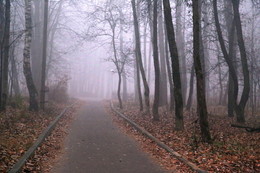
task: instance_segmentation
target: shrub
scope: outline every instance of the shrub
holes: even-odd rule
[[[52,101],[60,103],[67,102],[69,97],[68,98],[67,88],[68,90],[67,84],[68,86],[68,79],[69,81],[68,77],[64,77],[62,78],[57,82],[49,86],[48,91],[48,101]]]

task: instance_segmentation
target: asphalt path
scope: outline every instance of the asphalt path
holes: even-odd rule
[[[87,101],[85,105],[80,109],[79,114],[72,125],[69,133],[65,141],[65,151],[61,158],[55,166],[52,172],[57,173],[161,173],[165,172],[161,167],[151,160],[150,156],[142,151],[135,140],[125,134],[113,123],[110,115],[105,112],[101,101]]]

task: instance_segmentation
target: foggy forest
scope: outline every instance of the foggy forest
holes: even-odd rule
[[[260,11],[260,0],[0,0],[0,156],[0,172],[14,173],[20,172],[87,173],[153,173],[174,172],[187,173],[192,172],[253,173],[260,172]]]

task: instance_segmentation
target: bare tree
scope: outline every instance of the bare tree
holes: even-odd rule
[[[218,16],[217,5],[217,1],[213,0],[213,5],[215,22],[218,36],[222,52],[226,61],[228,65],[230,74],[232,78],[234,87],[234,96],[233,94],[234,105],[237,117],[237,121],[242,123],[245,122],[244,114],[244,110],[249,96],[250,89],[249,74],[245,49],[242,32],[240,17],[238,9],[239,3],[237,2],[232,1],[233,5],[234,17],[233,25],[229,34],[229,53],[227,52],[221,30]],[[238,91],[238,78],[234,66],[233,62],[232,64],[233,52],[234,30],[235,28],[236,30],[237,36],[240,52],[242,65],[244,80],[244,86],[241,99],[240,100],[239,104],[237,103]],[[230,106],[232,106],[232,103],[230,101]],[[230,110],[229,113],[231,114]]]
[[[23,62],[23,66],[24,74],[26,81],[27,86],[29,94],[29,100],[30,106],[29,104],[29,109],[34,111],[38,111],[37,90],[33,81],[31,69],[30,57],[30,53],[32,36],[32,25],[31,6],[31,0],[25,0],[25,38],[24,47],[23,58],[24,56]]]
[[[160,98],[159,105],[162,106],[167,105],[167,94],[168,96],[167,87],[167,79],[166,62],[165,47],[165,45],[166,47],[164,38],[165,34],[164,33],[164,29],[163,24],[164,26],[163,19],[162,1],[163,0],[159,0],[158,3],[159,3],[158,8],[158,36],[159,46],[160,68]]]
[[[157,11],[158,1],[156,0],[154,0],[153,9],[153,52],[154,60],[155,78],[155,92],[154,96],[153,111],[153,120],[158,121],[159,121],[158,107],[159,107],[160,89],[160,70],[159,65],[158,50],[157,33]]]
[[[239,9],[239,0],[232,0],[234,15],[234,20],[236,28],[237,38],[239,48],[240,52],[242,67],[243,74],[244,80],[244,86],[241,98],[238,106],[237,115],[237,121],[242,123],[245,122],[245,117],[244,115],[245,107],[249,98],[250,88],[250,80],[248,66],[246,51],[244,42],[242,29],[240,16]]]
[[[184,34],[185,30],[185,23],[184,8],[184,1],[180,0],[176,0],[176,40],[178,51],[180,66],[180,70],[182,89],[183,104],[185,105],[186,104],[187,88],[187,75],[186,65],[185,46]]]
[[[5,110],[6,108],[7,99],[8,95],[8,80],[9,54],[9,50],[10,46],[9,42],[10,38],[10,21],[11,7],[10,0],[6,0],[5,3],[5,18],[4,29],[4,33],[3,40],[1,40],[3,47],[3,53],[1,53],[1,65],[2,69],[1,74],[1,96],[0,110]]]
[[[164,11],[166,26],[168,39],[170,54],[171,54],[172,68],[172,75],[174,84],[174,88],[175,108],[175,129],[178,130],[183,130],[184,128],[183,115],[183,102],[181,84],[180,70],[179,63],[179,58],[177,46],[175,39],[174,27],[173,27],[171,11],[170,4],[169,0],[164,0]]]
[[[229,107],[228,105],[229,112],[228,110],[229,116],[232,116],[233,112],[233,105],[236,109],[237,105],[238,89],[238,80],[234,65],[232,61],[233,57],[233,51],[232,51],[234,39],[234,24],[233,22],[232,27],[228,28],[230,29],[229,34],[229,54],[226,49],[222,33],[220,26],[219,17],[218,18],[217,1],[215,0],[213,0],[213,4],[214,16],[216,27],[218,38],[223,55],[226,62],[229,68],[229,72],[231,76],[233,87],[233,98],[230,97],[228,98],[234,100],[234,106],[233,103],[230,99],[229,102]],[[232,89],[231,87],[230,89]]]
[[[43,42],[42,61],[41,78],[41,82],[40,99],[40,106],[44,111],[45,101],[45,96],[46,88],[45,90],[46,73],[46,66],[47,48],[47,42],[48,38],[47,34],[48,24],[48,0],[45,0],[44,3],[44,17],[43,34]]]
[[[131,3],[132,3],[133,15],[134,21],[135,39],[136,46],[135,47],[136,54],[138,61],[138,63],[140,70],[143,82],[144,88],[144,96],[146,108],[146,111],[147,113],[150,112],[150,103],[149,92],[150,94],[148,83],[146,79],[146,77],[142,60],[141,48],[140,39],[140,34],[138,21],[137,17],[136,10],[135,0],[132,0]]]
[[[211,137],[209,129],[208,120],[208,115],[206,102],[205,93],[205,89],[204,76],[202,68],[201,60],[200,55],[200,19],[199,4],[199,0],[192,0],[193,21],[193,53],[194,65],[196,74],[197,84],[197,114],[198,112],[200,126],[202,139],[205,142],[211,142]]]

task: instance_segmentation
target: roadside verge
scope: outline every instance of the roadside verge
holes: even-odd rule
[[[70,108],[74,106],[76,102],[74,102],[74,103],[65,108],[49,125],[39,136],[32,146],[27,150],[24,154],[13,166],[8,172],[9,173],[16,173],[20,172],[25,164],[29,158],[33,156],[38,147],[40,147],[45,140],[51,133],[59,121],[65,114],[68,110]]]
[[[186,158],[180,154],[173,150],[168,146],[163,143],[158,139],[156,138],[151,134],[143,128],[137,124],[117,110],[115,109],[112,102],[110,102],[110,106],[113,111],[120,117],[122,118],[133,127],[142,134],[153,141],[160,147],[167,151],[169,153],[174,157],[181,161],[187,165],[193,170],[199,173],[207,173],[207,171],[200,169],[198,166],[191,162]]]

